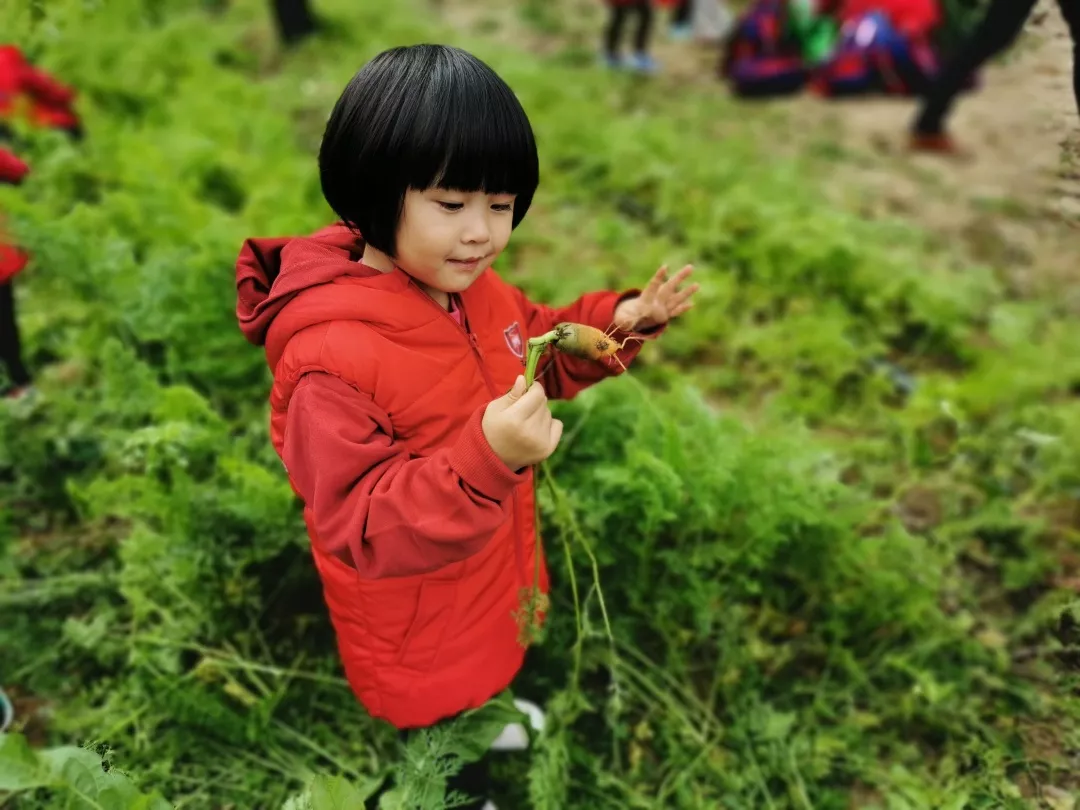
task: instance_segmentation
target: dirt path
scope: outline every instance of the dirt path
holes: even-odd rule
[[[956,106],[950,128],[974,156],[968,163],[906,153],[903,139],[916,106],[910,101],[868,99],[843,104],[829,114],[845,150],[864,159],[841,170],[837,190],[856,188],[871,192],[882,212],[898,214],[927,227],[971,258],[1000,268],[1019,293],[1055,290],[1071,313],[1080,313],[1080,291],[1071,288],[1080,276],[1080,160],[1075,152],[1080,139],[1080,124],[1073,96],[1071,39],[1055,4],[1044,0],[1034,13],[1021,42],[1005,60],[984,70],[980,91],[964,96]],[[794,106],[809,117],[815,99],[799,99]]]
[[[1024,38],[1004,62],[985,69],[980,90],[961,99],[951,120],[952,131],[974,155],[969,162],[946,161],[936,157],[907,154],[903,137],[916,108],[912,102],[869,99],[842,105],[831,114],[843,145],[853,154],[878,158],[841,171],[844,184],[872,190],[883,208],[916,221],[962,247],[972,258],[1001,267],[1021,293],[1046,284],[1054,288],[1080,277],[1080,126],[1072,90],[1072,49],[1068,31],[1054,3],[1042,2],[1030,21]],[[1080,294],[1065,290],[1062,297],[1072,312],[1080,312]],[[799,99],[795,105],[807,116],[814,99]]]
[[[986,68],[979,91],[962,97],[951,120],[953,132],[974,155],[969,163],[906,153],[903,139],[915,108],[913,101],[869,98],[838,102],[806,96],[769,103],[770,110],[782,109],[795,125],[785,135],[796,149],[814,150],[826,136],[835,146],[828,187],[823,189],[833,202],[869,216],[901,216],[925,227],[967,259],[997,266],[1020,294],[1050,287],[1071,312],[1080,313],[1080,289],[1071,290],[1080,274],[1080,124],[1071,88],[1071,40],[1054,0],[1041,0],[1020,42],[1001,63]],[[501,39],[542,55],[570,48],[594,52],[604,14],[601,0],[553,0],[494,5],[484,0],[441,0],[435,4],[450,25]],[[654,50],[664,67],[660,80],[682,87],[687,82],[725,92],[715,78],[716,48],[669,41],[658,24]]]

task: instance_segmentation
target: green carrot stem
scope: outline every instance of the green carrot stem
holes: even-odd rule
[[[538,337],[528,339],[527,350],[525,377],[526,388],[528,389],[534,381],[536,370],[540,357],[542,356],[548,345],[556,341],[559,337],[559,333],[553,330]]]

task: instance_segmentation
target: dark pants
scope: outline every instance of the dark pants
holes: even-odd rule
[[[15,318],[15,306],[12,282],[0,283],[0,359],[6,368],[11,383],[18,387],[28,384],[32,378],[23,363],[22,358],[19,334]]]
[[[448,781],[448,791],[457,790],[474,799],[471,803],[461,806],[462,810],[482,810],[490,791],[490,782],[489,769],[486,760],[482,759],[477,762],[465,765],[460,773]]]
[[[280,36],[286,44],[293,44],[316,31],[316,22],[308,4],[308,0],[273,0],[272,4],[274,15]]]
[[[636,0],[631,4],[619,4],[611,6],[611,14],[608,26],[605,32],[604,45],[609,56],[616,56],[620,53],[623,33],[627,20],[632,16],[637,16],[637,27],[634,40],[634,47],[636,52],[643,53],[647,51],[650,37],[653,19],[653,13],[650,0]]]
[[[955,100],[969,79],[980,67],[1014,43],[1021,31],[1037,0],[991,0],[984,17],[944,67],[941,73],[927,90],[914,128],[918,134],[935,135],[943,133],[945,121]],[[1080,110],[1080,0],[1058,0],[1058,4],[1070,30],[1073,44],[1073,83],[1077,106]]]
[[[690,23],[693,6],[693,0],[680,0],[673,13],[671,21],[672,25],[685,25]]]

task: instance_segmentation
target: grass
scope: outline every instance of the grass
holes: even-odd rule
[[[541,193],[497,268],[539,300],[562,301],[591,288],[640,284],[662,263],[694,261],[705,286],[694,314],[643,353],[633,374],[559,406],[567,434],[538,493],[554,577],[553,617],[514,689],[546,704],[550,725],[531,756],[496,762],[502,803],[541,808],[1022,808],[1076,789],[1079,709],[1076,698],[1080,372],[1077,324],[1057,297],[1011,290],[993,253],[980,264],[907,224],[822,205],[819,190],[842,153],[771,158],[768,137],[778,112],[610,77],[555,54],[546,62],[479,36],[453,39],[494,64],[520,95],[536,127],[543,157]],[[46,746],[30,750],[12,735],[0,745],[0,790],[18,790],[6,803],[25,808],[152,806],[152,790],[176,807],[352,807],[373,781],[397,769],[431,791],[403,806],[440,807],[439,781],[498,712],[404,754],[391,731],[366,717],[342,682],[297,506],[267,439],[265,363],[236,330],[230,269],[243,237],[309,231],[328,220],[312,162],[326,111],[355,68],[388,45],[450,37],[417,1],[386,8],[323,0],[331,34],[286,55],[276,53],[263,2],[244,0],[215,13],[184,2],[54,2],[0,11],[0,23],[52,70],[79,79],[89,138],[78,147],[50,134],[28,134],[32,181],[1,196],[12,227],[37,260],[18,284],[21,321],[44,395],[39,404],[0,413],[0,496],[8,507],[1,532],[3,684],[21,697],[17,732]],[[528,25],[558,25],[545,5],[522,7]]]

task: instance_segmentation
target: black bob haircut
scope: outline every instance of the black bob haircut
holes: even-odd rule
[[[385,50],[360,69],[342,93],[329,117],[318,156],[322,192],[334,212],[369,244],[392,257],[396,255],[396,233],[407,191],[438,187],[460,191],[516,195],[512,224],[515,229],[527,213],[539,182],[539,164],[533,132],[523,108],[507,84],[485,63],[463,50],[447,46],[425,44]]]

